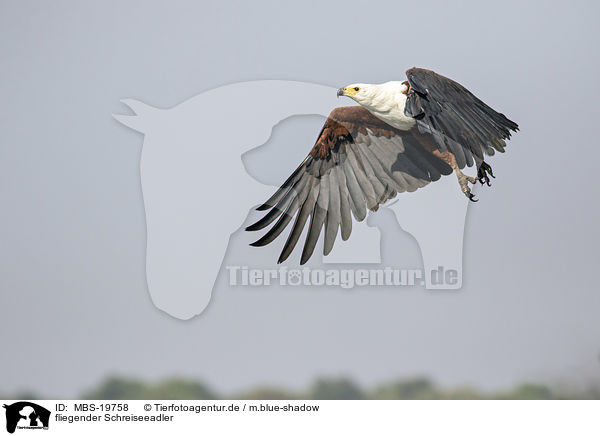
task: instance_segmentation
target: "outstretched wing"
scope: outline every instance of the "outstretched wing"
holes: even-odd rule
[[[497,112],[476,97],[459,83],[426,69],[413,68],[406,71],[409,85],[405,110],[405,114],[416,119],[419,132],[433,135],[441,151],[449,151],[455,156],[458,166],[463,169],[465,165],[472,166],[474,157],[478,163],[482,161],[484,153],[490,155],[496,150],[503,152],[506,145],[504,140],[510,138],[512,130],[517,131],[519,126],[502,114]]]
[[[257,210],[270,212],[245,230],[253,231],[262,229],[276,221],[264,236],[250,245],[263,246],[277,238],[295,216],[295,220],[277,263],[285,261],[291,253],[298,241],[309,216],[310,224],[301,259],[302,265],[311,257],[321,232],[324,227],[324,255],[330,254],[339,230],[343,240],[348,240],[352,227],[351,213],[359,222],[366,218],[366,209],[376,211],[380,205],[400,192],[413,191],[452,172],[450,165],[430,152],[437,147],[431,139],[418,133],[397,130],[375,117],[361,106],[335,108],[326,121],[314,146],[307,157],[277,191]]]

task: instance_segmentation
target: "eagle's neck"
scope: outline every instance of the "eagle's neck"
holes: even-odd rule
[[[406,131],[411,129],[416,123],[414,118],[406,116],[404,112],[406,103],[405,86],[402,82],[388,82],[380,85],[369,85],[369,91],[365,97],[358,102],[375,116],[390,125],[400,130]]]

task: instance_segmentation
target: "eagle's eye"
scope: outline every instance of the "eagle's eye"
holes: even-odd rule
[[[354,89],[357,93],[359,91],[359,87],[355,87]]]

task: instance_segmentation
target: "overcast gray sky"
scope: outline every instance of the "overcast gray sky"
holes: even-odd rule
[[[423,373],[444,384],[468,383],[490,389],[526,379],[591,378],[600,374],[600,299],[597,274],[600,211],[595,173],[600,151],[596,133],[600,99],[597,16],[600,11],[596,2],[495,2],[344,2],[253,3],[145,2],[63,2],[3,1],[0,6],[2,115],[0,119],[0,333],[5,352],[0,362],[0,392],[28,388],[50,396],[73,396],[113,373],[153,379],[171,375],[195,376],[226,392],[265,382],[299,388],[318,375],[349,375],[364,384]],[[175,320],[152,306],[145,284],[145,224],[138,168],[143,136],[115,122],[110,114],[125,112],[119,99],[130,96],[158,107],[171,107],[215,86],[246,80],[281,79],[308,81],[335,87],[355,82],[374,83],[404,79],[404,71],[414,65],[430,68],[456,79],[522,126],[505,154],[491,160],[497,177],[491,189],[479,189],[480,202],[468,212],[465,234],[463,290],[438,292],[419,289],[291,290],[226,289],[217,293],[206,312],[191,321]],[[415,241],[399,231],[397,242],[414,247]]]

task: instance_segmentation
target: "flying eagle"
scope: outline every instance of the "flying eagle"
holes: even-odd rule
[[[512,131],[518,131],[517,124],[488,106],[460,84],[433,71],[419,68],[411,68],[406,73],[408,81],[393,81],[381,84],[353,84],[339,89],[336,95],[349,97],[361,105],[333,109],[308,156],[275,193],[256,210],[268,212],[263,218],[245,229],[249,231],[261,230],[277,220],[265,235],[250,245],[262,247],[277,238],[295,216],[294,223],[277,263],[285,261],[296,245],[310,215],[310,223],[301,258],[302,265],[311,257],[321,232],[324,227],[324,255],[330,254],[339,230],[343,241],[347,240],[352,232],[352,214],[358,222],[366,218],[366,209],[373,211],[400,192],[412,192],[455,171],[461,191],[472,201],[476,201],[468,185],[478,182],[489,185],[493,170],[484,160],[484,156],[492,156],[496,150],[503,153]],[[475,162],[477,169],[477,177],[469,177],[460,170],[467,166],[471,167]]]

